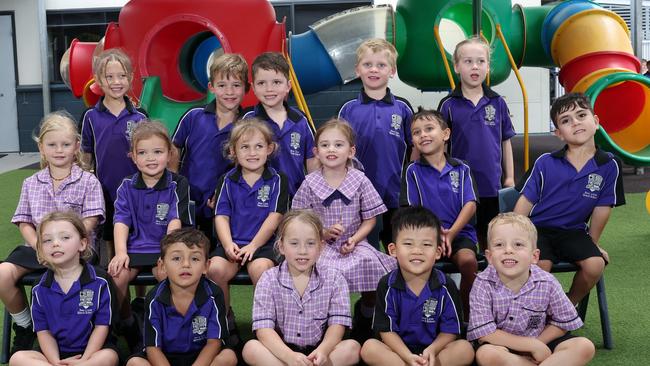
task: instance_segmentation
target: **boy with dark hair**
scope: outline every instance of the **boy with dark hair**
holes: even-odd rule
[[[567,296],[576,305],[599,280],[609,259],[608,253],[599,245],[600,237],[608,220],[612,207],[625,204],[621,172],[621,163],[613,154],[597,149],[593,138],[600,125],[589,100],[584,94],[570,93],[559,98],[553,103],[550,114],[556,128],[555,135],[567,144],[563,149],[540,156],[527,176],[514,212],[529,216],[538,231],[537,247],[540,251],[539,267],[549,272],[553,262],[564,261],[575,263],[579,267]]]
[[[474,354],[471,346],[467,341],[457,339],[461,332],[462,314],[458,297],[458,291],[453,281],[440,271],[434,268],[435,262],[441,255],[441,240],[440,223],[436,216],[423,206],[403,208],[397,211],[392,221],[394,241],[388,245],[389,253],[398,259],[398,269],[390,272],[380,280],[377,291],[377,302],[374,315],[373,328],[379,335],[381,340],[370,339],[365,342],[361,351],[361,357],[367,365],[468,365],[472,363]]]
[[[291,84],[289,78],[289,64],[281,53],[273,52],[267,52],[258,56],[251,65],[253,80],[253,91],[260,103],[244,114],[243,118],[257,117],[267,122],[273,130],[279,148],[277,154],[271,159],[270,166],[280,171],[286,175],[289,181],[289,191],[290,197],[294,195],[305,177],[305,167],[309,173],[319,166],[313,152],[314,144],[314,134],[305,116],[298,110],[288,105],[286,99],[291,89]]]
[[[183,228],[172,232],[164,237],[161,243],[161,252],[162,270],[168,276],[150,291],[145,301],[144,350],[133,355],[127,362],[127,366],[172,365],[237,365],[237,358],[233,350],[223,347],[223,340],[228,339],[228,330],[226,325],[224,300],[222,291],[218,286],[204,277],[208,262],[209,241],[203,233],[193,228]]]

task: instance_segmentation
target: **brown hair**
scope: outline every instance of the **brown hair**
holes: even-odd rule
[[[248,79],[248,64],[242,55],[238,54],[222,54],[212,60],[209,68],[210,78],[210,82],[213,83],[215,79],[219,74],[227,78],[236,79],[240,80],[244,85],[245,91],[248,91],[250,86]]]
[[[143,120],[136,124],[136,125],[131,136],[131,151],[135,152],[137,145],[140,141],[148,139],[152,137],[158,137],[164,140],[167,146],[170,153],[172,149],[172,143],[169,136],[167,129],[163,124],[157,121],[147,120]]]
[[[515,226],[528,234],[533,249],[537,248],[537,231],[534,225],[528,217],[523,215],[512,212],[508,212],[504,213],[500,213],[489,222],[487,236],[488,244],[488,248],[490,247],[492,240],[492,232],[494,227],[509,224]]]
[[[419,107],[417,112],[413,115],[411,127],[413,122],[420,119],[432,121],[436,121],[439,125],[442,130],[448,129],[449,127],[446,120],[444,118],[441,113],[435,110],[431,110],[423,108],[424,107]]]
[[[189,227],[178,229],[166,235],[165,235],[161,241],[161,253],[160,255],[161,259],[165,257],[167,251],[170,246],[176,243],[183,243],[189,248],[198,247],[204,252],[206,261],[207,260],[210,246],[210,242],[206,235],[199,230]]]
[[[556,128],[558,127],[558,121],[557,119],[559,115],[570,110],[574,110],[576,108],[582,108],[590,111],[593,116],[595,113],[590,101],[589,97],[581,93],[574,92],[566,94],[556,99],[552,104],[550,112],[551,119],[553,123]]]
[[[235,154],[237,142],[243,137],[257,131],[261,133],[266,143],[273,146],[273,154],[277,149],[277,145],[274,141],[274,136],[273,132],[267,123],[255,117],[242,119],[235,122],[232,129],[228,140],[224,145],[224,155],[235,164],[237,164],[236,154]]]
[[[358,65],[366,51],[370,51],[373,53],[386,52],[389,64],[392,68],[396,69],[397,53],[396,48],[391,43],[384,39],[380,39],[369,39],[363,42],[356,50],[357,64]]]
[[[106,69],[108,62],[115,61],[121,64],[124,70],[130,83],[133,78],[133,68],[132,63],[129,57],[125,52],[118,48],[112,48],[102,52],[97,56],[93,60],[92,68],[94,77],[96,82],[100,82],[101,78],[105,76]]]
[[[260,69],[274,71],[282,74],[288,81],[289,77],[289,65],[287,61],[281,53],[275,52],[265,52],[256,57],[251,66],[253,78],[254,81],[257,73]]]
[[[326,131],[330,129],[336,129],[342,132],[342,133],[347,140],[351,146],[355,146],[356,135],[353,129],[347,121],[343,119],[337,118],[332,118],[321,125],[317,130],[315,136],[315,143],[317,144],[322,134]]]
[[[483,38],[477,36],[473,36],[460,42],[456,46],[453,55],[454,64],[458,64],[460,60],[460,48],[468,44],[478,44],[484,48],[487,56],[487,61],[489,65],[491,56],[491,52],[490,47]]]
[[[57,131],[68,132],[78,144],[81,140],[81,136],[78,131],[76,123],[74,119],[67,111],[62,110],[49,113],[43,117],[39,125],[39,132],[38,136],[34,136],[34,140],[38,145],[40,151],[45,135],[50,132]],[[80,149],[75,153],[74,162],[86,170],[88,170],[86,166],[82,162]],[[48,167],[48,162],[41,153],[40,164],[41,169]]]
[[[324,227],[320,218],[313,210],[307,209],[303,209],[301,210],[291,210],[285,214],[276,232],[276,241],[274,247],[276,253],[279,253],[279,245],[280,245],[287,227],[293,220],[298,220],[312,228],[317,235],[319,242],[323,240]]]
[[[87,243],[86,248],[80,254],[80,259],[87,260],[91,258],[93,254],[91,239],[82,220],[79,215],[71,211],[53,211],[44,216],[37,228],[37,234],[36,253],[38,262],[49,267],[51,267],[48,262],[44,259],[43,246],[43,230],[47,224],[57,221],[65,221],[70,223],[78,233],[81,239],[86,239]]]

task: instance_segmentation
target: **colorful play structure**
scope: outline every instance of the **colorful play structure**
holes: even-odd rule
[[[373,6],[357,8],[330,16],[312,25],[309,31],[286,38],[284,23],[277,23],[273,8],[267,0],[132,0],[121,9],[118,23],[109,25],[103,40],[98,43],[73,42],[60,66],[74,95],[91,104],[98,99],[101,92],[92,79],[91,64],[93,55],[104,49],[120,47],[134,59],[135,69],[132,97],[139,100],[152,117],[163,120],[170,129],[174,128],[181,114],[190,107],[205,103],[210,97],[206,91],[208,62],[218,52],[241,53],[249,63],[260,53],[266,51],[284,52],[292,63],[292,78],[304,93],[313,93],[354,79],[355,49],[366,38],[384,38],[392,42],[399,52],[398,69],[400,80],[422,90],[449,90],[457,81],[450,70],[451,52],[444,44],[445,34],[440,34],[441,23],[452,24],[466,35],[472,35],[473,0],[432,1],[428,0],[399,0],[395,9],[389,6]],[[640,65],[632,50],[627,26],[619,16],[589,1],[573,0],[533,7],[514,6],[507,0],[482,0],[480,32],[493,49],[489,80],[492,85],[502,82],[514,71],[521,83],[525,102],[527,97],[517,69],[523,66],[560,67],[560,81],[566,90],[586,92],[591,98],[602,126],[597,137],[600,145],[621,157],[626,163],[637,166],[650,166],[650,79],[638,74]],[[254,97],[249,93],[244,101],[245,106],[254,103]],[[300,106],[307,108],[300,91],[296,96]]]

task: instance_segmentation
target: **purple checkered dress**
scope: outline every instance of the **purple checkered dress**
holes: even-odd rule
[[[306,177],[293,199],[292,209],[312,209],[319,215],[326,228],[338,223],[342,224],[345,230],[339,239],[326,245],[319,258],[319,264],[336,268],[342,272],[348,282],[350,292],[360,292],[375,291],[378,283],[382,276],[397,267],[396,260],[372,247],[365,239],[357,243],[352,253],[344,255],[340,253],[340,246],[359,229],[362,221],[372,218],[386,212],[386,207],[370,181],[361,171],[350,168],[345,178],[338,189],[333,188],[326,182],[320,170],[313,172]]]
[[[566,296],[560,284],[553,275],[544,271],[535,265],[531,265],[531,274],[528,280],[518,292],[514,293],[501,282],[494,267],[490,265],[487,269],[477,275],[470,294],[470,317],[467,335],[467,339],[471,341],[488,335],[499,329],[516,336],[537,337],[549,323],[566,331],[570,331],[580,328],[583,324],[574,307]]]
[[[335,269],[317,266],[312,271],[308,285],[302,296],[295,289],[286,261],[264,272],[257,284],[255,289],[252,316],[252,327],[254,331],[263,328],[270,328],[276,330],[285,343],[290,343],[301,347],[318,345],[321,341],[328,326],[335,324],[339,324],[347,327],[351,327],[351,319],[349,293],[347,285],[341,273]]]

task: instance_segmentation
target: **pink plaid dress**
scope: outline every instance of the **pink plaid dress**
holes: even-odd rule
[[[370,181],[361,171],[350,168],[344,180],[337,189],[331,187],[324,178],[320,170],[307,175],[293,199],[292,209],[312,209],[318,214],[323,222],[324,227],[328,228],[337,223],[341,223],[346,230],[337,241],[328,243],[323,250],[319,259],[319,265],[326,267],[332,267],[341,271],[348,282],[350,292],[362,292],[375,291],[382,276],[397,267],[395,259],[373,248],[365,239],[357,243],[353,251],[345,255],[340,253],[341,245],[358,230],[362,221],[375,217],[387,211],[386,207]]]

